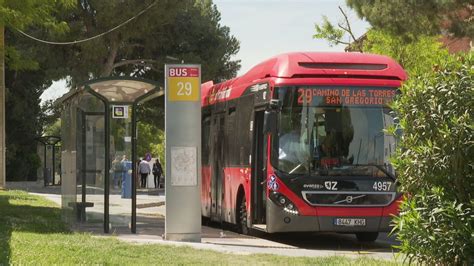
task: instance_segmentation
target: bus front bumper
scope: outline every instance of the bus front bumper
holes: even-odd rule
[[[368,216],[362,217],[352,216],[348,217],[326,216],[304,216],[291,214],[285,211],[270,200],[268,200],[266,210],[267,232],[271,233],[282,232],[389,232],[391,228],[390,224],[393,217],[387,216]],[[365,219],[365,226],[344,226],[336,225],[335,222],[337,218],[360,219]]]

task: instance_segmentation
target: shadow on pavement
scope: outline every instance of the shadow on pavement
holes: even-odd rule
[[[61,194],[61,186],[48,186],[44,187],[44,185],[42,182],[30,181],[26,182],[20,181],[22,182],[7,182],[6,187],[10,190],[22,190],[27,192],[38,193],[56,194],[59,195]]]
[[[269,234],[257,231],[251,236],[241,235],[235,232],[234,226],[223,223],[215,223],[211,222],[202,226],[202,234],[203,242],[223,245],[238,246],[240,245],[249,247],[255,245],[255,247],[268,248],[279,248],[300,249],[318,251],[335,251],[365,253],[397,253],[398,251],[391,246],[399,244],[394,237],[388,237],[386,233],[381,233],[377,241],[372,243],[367,243],[359,242],[353,234],[321,233],[289,233]],[[162,240],[165,232],[164,205],[164,189],[140,189],[137,194],[148,201],[137,201],[137,235],[132,234],[129,226],[125,222],[123,226],[114,227],[110,230],[112,235],[119,235],[154,240]],[[52,194],[60,194],[60,187],[45,187],[30,184],[34,182],[22,182],[14,185],[19,188],[30,192]],[[88,232],[99,235],[107,235],[103,233],[103,224],[92,223],[77,223],[72,229],[76,231],[84,232]],[[120,217],[116,217],[111,213],[111,221]]]
[[[392,237],[388,237],[386,233],[380,233],[379,238],[374,242],[359,242],[356,238],[354,234],[323,233],[286,233],[284,234],[264,234],[260,236],[266,239],[282,243],[300,248],[308,249],[321,250],[356,251],[385,252],[392,252],[396,253],[398,251],[393,246],[399,243]]]

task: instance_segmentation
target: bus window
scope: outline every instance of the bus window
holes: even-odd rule
[[[345,104],[340,100],[335,103],[328,104],[324,97],[313,97],[309,102],[304,99],[300,103],[295,96],[297,89],[287,90],[279,95],[283,105],[280,115],[279,133],[272,146],[272,164],[279,170],[288,174],[323,175],[347,175],[386,176],[385,172],[380,170],[380,166],[389,168],[389,157],[394,151],[394,138],[384,134],[384,129],[393,124],[393,117],[386,115],[388,108],[382,104],[364,104],[364,99],[360,100],[360,104]]]

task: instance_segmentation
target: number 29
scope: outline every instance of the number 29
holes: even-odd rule
[[[178,88],[177,95],[182,96],[190,96],[192,93],[192,86],[191,82],[178,82],[177,84]]]

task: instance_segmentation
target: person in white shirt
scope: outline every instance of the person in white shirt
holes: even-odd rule
[[[146,188],[147,184],[147,178],[151,171],[149,163],[144,159],[142,159],[139,164],[139,167],[138,167],[141,178],[141,186],[142,188]]]

